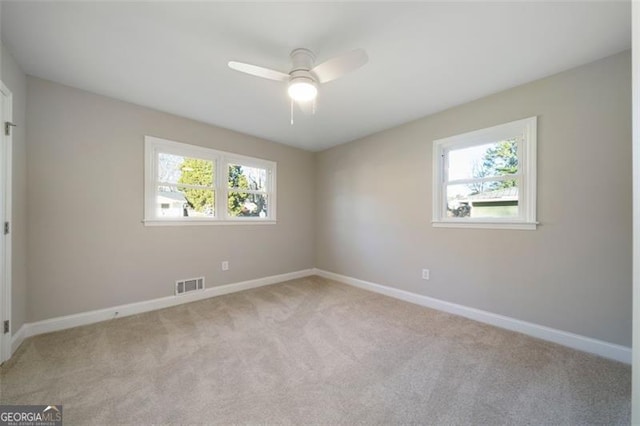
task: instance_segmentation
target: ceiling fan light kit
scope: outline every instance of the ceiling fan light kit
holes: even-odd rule
[[[368,60],[366,52],[362,49],[357,49],[337,57],[328,60],[319,65],[314,67],[315,56],[309,49],[299,48],[293,50],[290,54],[292,68],[288,74],[279,71],[245,63],[230,61],[227,65],[232,69],[259,77],[283,82],[288,81],[287,92],[292,101],[291,124],[293,124],[293,105],[295,101],[304,112],[308,112],[308,106],[313,100],[311,114],[315,113],[315,100],[318,94],[318,85],[335,79],[364,65]]]
[[[316,98],[318,92],[316,83],[312,80],[304,77],[297,77],[291,79],[288,86],[288,93],[291,99],[298,102],[305,102],[313,100]]]

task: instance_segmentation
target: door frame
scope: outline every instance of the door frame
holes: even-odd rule
[[[11,91],[0,80],[0,102],[2,102],[0,128],[0,185],[0,235],[0,343],[0,363],[10,359],[12,352],[11,296],[12,283],[11,278],[11,233],[4,235],[4,222],[8,222],[11,227],[12,197],[12,131],[5,135],[5,122],[12,122],[13,116],[13,99]],[[5,320],[9,320],[9,333],[4,333],[3,326]]]

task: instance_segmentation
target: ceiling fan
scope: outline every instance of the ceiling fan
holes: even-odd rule
[[[292,65],[291,70],[287,73],[255,65],[233,61],[228,62],[228,66],[232,69],[259,77],[277,81],[288,82],[288,94],[292,101],[292,108],[295,101],[304,112],[309,112],[309,106],[313,106],[311,112],[315,112],[315,102],[318,92],[318,86],[336,79],[364,65],[369,59],[364,49],[356,49],[342,55],[335,57],[315,66],[315,55],[307,48],[296,48],[290,54]],[[292,113],[292,125],[293,123],[293,111]]]

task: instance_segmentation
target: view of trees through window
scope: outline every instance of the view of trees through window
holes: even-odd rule
[[[198,186],[205,186],[209,187],[213,186],[213,176],[214,170],[213,161],[191,158],[185,158],[179,167],[181,173],[177,183]],[[214,210],[214,191],[207,189],[202,189],[190,187],[183,187],[179,190],[183,192],[187,203],[189,207],[199,213],[206,215],[212,215]]]
[[[169,217],[189,216],[200,217],[214,216],[215,206],[215,161],[161,153],[158,157],[158,180],[159,184],[158,203],[162,216]],[[245,166],[238,164],[229,164],[227,173],[228,181],[227,214],[232,217],[267,217],[267,204],[266,187],[267,173],[266,169]]]
[[[487,148],[479,161],[474,161],[472,168],[473,178],[479,178],[512,175],[518,173],[517,143],[514,139],[493,144]],[[489,181],[470,183],[469,188],[473,191],[471,195],[493,190],[512,187],[516,186],[516,181],[511,179],[509,180]]]
[[[229,164],[228,169],[228,186],[229,190],[227,206],[229,215],[234,217],[243,216],[265,217],[267,210],[267,200],[266,195],[262,192],[266,191],[266,170],[264,169],[243,166],[238,164]]]
[[[512,179],[504,178],[518,173],[518,149],[517,138],[497,142],[449,151],[448,161],[447,210],[448,216],[459,217],[507,217],[517,214],[518,196],[518,179]],[[471,212],[475,207],[475,214]]]

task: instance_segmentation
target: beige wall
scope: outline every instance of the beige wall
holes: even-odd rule
[[[28,76],[27,111],[28,115],[29,291],[28,322],[172,295],[175,279],[205,275],[207,287],[306,269],[314,266],[313,226],[314,222],[314,157],[311,153],[71,88]],[[151,135],[182,142],[263,158],[277,162],[278,224],[272,225],[145,227],[141,222],[143,215],[143,135]],[[230,270],[222,273],[220,266],[222,259],[230,262]]]
[[[600,61],[460,106],[320,153],[317,157],[316,267],[333,272],[627,346],[631,346],[631,272],[631,57],[628,51]],[[538,219],[542,225],[535,231],[522,231],[432,228],[431,224],[432,140],[535,115],[538,115]],[[429,282],[419,279],[422,267],[432,270]]]
[[[13,130],[12,187],[12,331],[14,335],[26,321],[27,303],[27,203],[26,189],[27,187],[26,130],[26,77],[9,52],[4,46],[0,44],[1,54],[1,73],[0,80],[11,90],[13,98],[13,120],[18,126]]]

